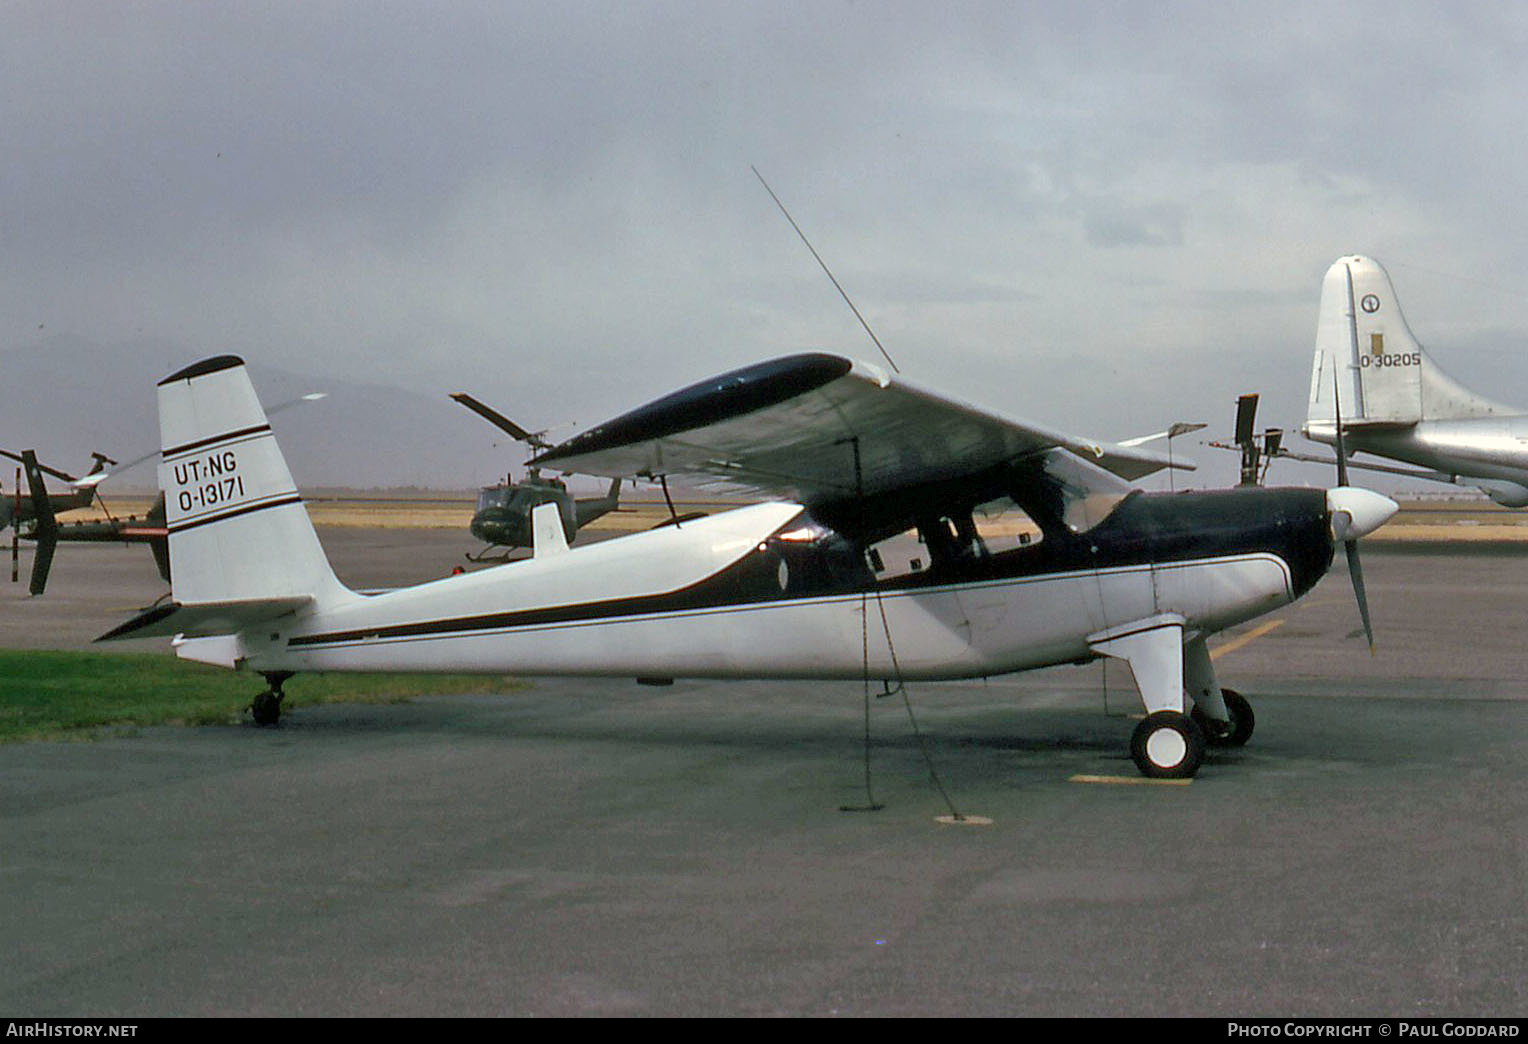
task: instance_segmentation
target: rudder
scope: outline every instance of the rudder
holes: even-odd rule
[[[1323,282],[1309,395],[1306,428],[1308,434],[1319,432],[1330,438],[1335,426],[1335,394],[1339,394],[1344,425],[1408,425],[1424,420],[1449,420],[1508,414],[1519,412],[1467,390],[1436,366],[1409,329],[1387,272],[1373,259],[1355,255],[1341,258],[1330,266]]]
[[[162,455],[158,478],[164,494],[174,601],[182,605],[269,600],[308,596],[318,603],[347,593],[333,574],[241,358],[232,355],[208,358],[167,377],[158,386]]]

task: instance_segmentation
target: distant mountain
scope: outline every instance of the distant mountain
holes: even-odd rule
[[[299,486],[366,488],[413,486],[440,489],[469,489],[492,482],[511,467],[518,474],[527,451],[447,398],[456,388],[408,390],[381,385],[322,378],[264,366],[255,358],[246,359],[261,399],[269,406],[318,390],[328,398],[284,410],[271,419]],[[170,343],[140,341],[102,345],[60,335],[25,349],[0,350],[0,446],[15,451],[34,447],[42,461],[71,472],[84,469],[95,449],[124,462],[158,449],[155,385],[162,377],[193,361],[197,354]],[[147,489],[156,484],[152,461],[122,475],[120,489]],[[515,404],[497,404],[513,417]],[[12,477],[7,471],[2,484],[9,489]]]

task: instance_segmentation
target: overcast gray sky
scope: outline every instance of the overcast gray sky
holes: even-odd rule
[[[0,2],[0,352],[29,351],[65,335],[120,353],[170,345],[142,361],[142,397],[169,368],[225,351],[266,367],[411,389],[433,396],[467,388],[528,426],[599,421],[710,373],[814,347],[869,358],[876,352],[749,170],[759,166],[909,377],[1004,412],[1100,437],[1130,437],[1184,418],[1228,423],[1237,392],[1263,391],[1265,423],[1300,422],[1321,275],[1340,253],[1367,252],[1389,267],[1411,325],[1445,369],[1503,399],[1528,406],[1528,320],[1524,316],[1528,7],[1504,3],[682,3],[152,3]]]

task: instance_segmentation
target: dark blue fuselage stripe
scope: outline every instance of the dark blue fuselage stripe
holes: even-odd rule
[[[482,615],[421,621],[409,624],[385,625],[290,638],[288,647],[331,646],[365,641],[459,638],[488,631],[524,630],[575,625],[634,622],[656,618],[708,615],[713,613],[770,609],[813,603],[828,603],[881,597],[888,598],[967,591],[977,588],[1024,586],[1038,582],[1095,577],[1101,572],[1112,574],[1175,569],[1262,556],[1276,559],[1289,574],[1289,564],[1273,552],[1251,552],[1166,563],[1138,563],[1101,570],[1079,570],[921,587],[795,595],[749,601],[710,601],[706,597],[709,578],[691,587],[663,594]]]
[[[162,451],[162,459],[167,460],[172,457],[207,447],[221,442],[256,434],[271,432],[269,424],[264,424],[221,434],[171,448]]]
[[[169,534],[174,535],[205,525],[272,508],[293,504],[302,504],[302,499],[300,495],[293,493],[276,499],[254,504],[249,504],[212,516],[199,519],[170,527]]]

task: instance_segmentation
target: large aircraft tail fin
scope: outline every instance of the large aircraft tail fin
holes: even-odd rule
[[[241,358],[222,356],[198,362],[162,380],[158,389],[162,455],[158,478],[164,495],[174,602],[182,606],[264,603],[289,606],[295,601],[321,605],[350,595],[332,572]]]
[[[1305,431],[1308,436],[1330,442],[1334,438],[1338,403],[1344,427],[1405,426],[1424,420],[1454,420],[1521,412],[1469,391],[1438,368],[1417,341],[1405,321],[1388,274],[1379,263],[1364,256],[1347,256],[1336,261],[1327,271],[1322,288]]]

